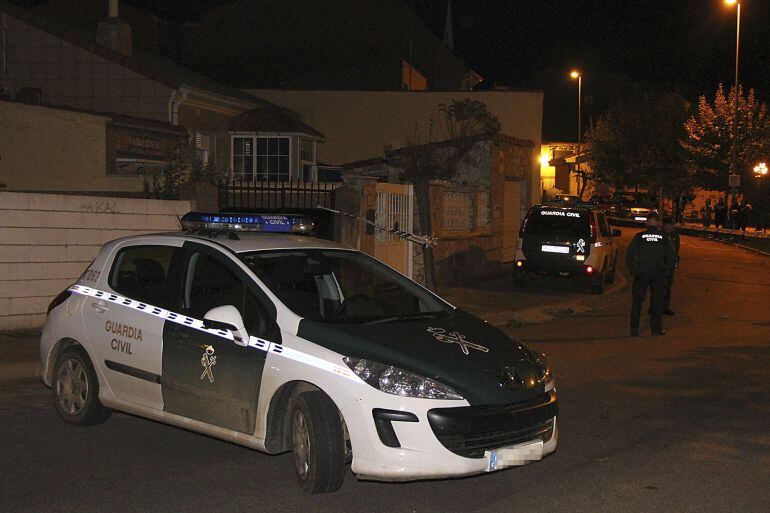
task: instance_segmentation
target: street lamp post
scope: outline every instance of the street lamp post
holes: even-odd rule
[[[730,172],[732,176],[738,174],[737,157],[737,143],[738,111],[739,104],[738,99],[739,69],[740,53],[741,6],[741,0],[724,0],[727,5],[736,5],[737,11],[736,34],[735,59],[734,94],[733,111],[731,161],[731,167]],[[737,204],[737,186],[731,185],[732,205]]]
[[[582,73],[574,69],[570,74],[571,79],[577,79],[578,83],[578,140],[576,158],[576,174],[580,177],[580,161],[582,141]],[[579,193],[583,191],[575,191]]]

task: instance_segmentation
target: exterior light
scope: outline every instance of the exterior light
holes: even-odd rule
[[[765,162],[761,162],[754,167],[753,170],[756,176],[760,177],[762,176],[766,176],[768,173],[768,167],[766,163]]]
[[[579,71],[575,70],[574,70],[570,72],[570,77],[574,79],[577,79],[581,77],[581,73]]]
[[[725,0],[725,3],[730,6],[735,5],[740,2],[737,1],[739,0]]]
[[[540,162],[542,167],[549,167],[549,165],[550,159],[548,155],[542,154],[540,158]]]

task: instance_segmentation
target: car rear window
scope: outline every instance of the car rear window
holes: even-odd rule
[[[555,231],[560,231],[581,232],[589,230],[590,222],[590,213],[586,211],[552,208],[532,209],[526,218],[525,233],[539,233]]]

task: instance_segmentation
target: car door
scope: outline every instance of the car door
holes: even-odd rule
[[[162,409],[161,379],[162,365],[164,312],[173,307],[175,293],[173,289],[176,260],[181,254],[181,240],[175,246],[172,240],[162,243],[129,243],[116,247],[107,272],[102,274],[83,306],[83,314],[96,366],[102,369],[109,387],[117,398],[135,403],[147,408]]]
[[[163,370],[162,390],[165,411],[244,433],[253,433],[255,429],[257,402],[267,353],[257,348],[239,345],[232,340],[195,327],[208,311],[218,306],[233,305],[240,312],[249,335],[277,342],[280,335],[275,320],[275,308],[256,284],[231,258],[219,250],[203,244],[188,242],[184,245],[183,271],[180,275],[181,305],[179,313],[187,319],[194,319],[193,325],[183,322],[167,322],[164,329]]]

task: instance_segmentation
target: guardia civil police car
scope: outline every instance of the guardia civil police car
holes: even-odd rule
[[[182,220],[187,232],[127,237],[107,243],[79,280],[51,303],[41,342],[42,379],[52,387],[55,409],[65,422],[79,426],[103,422],[114,409],[171,424],[273,454],[291,451],[301,487],[312,493],[335,491],[341,485],[347,462],[359,479],[397,481],[460,476],[488,472],[541,459],[557,449],[557,393],[547,360],[480,319],[458,309],[377,260],[331,242],[299,235],[311,226],[304,218],[287,216],[192,214]]]
[[[590,203],[579,203],[575,205],[552,204],[536,205],[531,208],[521,225],[518,244],[515,254],[514,271],[514,283],[518,286],[525,286],[533,274],[550,274],[571,277],[583,280],[589,285],[592,292],[599,294],[604,293],[605,283],[612,283],[615,277],[618,260],[618,246],[615,240],[621,234],[619,230],[610,227],[603,211]]]

